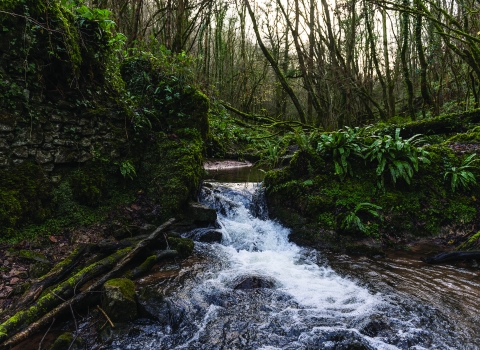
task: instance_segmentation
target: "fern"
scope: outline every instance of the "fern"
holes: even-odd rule
[[[452,192],[454,192],[459,188],[466,190],[470,189],[470,185],[471,186],[476,184],[476,177],[469,169],[475,168],[474,163],[479,160],[475,158],[477,154],[473,154],[465,158],[460,167],[452,167],[445,173],[444,178],[450,177],[450,180]]]
[[[400,129],[397,127],[394,138],[390,135],[378,136],[374,135],[375,141],[368,147],[365,155],[365,159],[377,162],[376,174],[380,178],[379,187],[384,187],[384,174],[388,172],[394,184],[398,179],[402,179],[409,185],[414,174],[418,169],[420,163],[430,164],[428,157],[430,153],[418,146],[424,141],[419,134],[415,135],[405,141],[400,135]]]

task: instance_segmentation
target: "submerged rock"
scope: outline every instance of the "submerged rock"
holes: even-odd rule
[[[275,288],[279,283],[273,278],[268,276],[260,275],[240,275],[235,278],[231,283],[232,288],[236,290],[246,290],[262,288]]]
[[[178,329],[185,316],[186,312],[185,308],[178,304],[166,298],[156,289],[153,287],[149,286],[142,289],[139,295],[138,301],[139,303],[140,316],[154,319],[164,326],[169,326],[174,330]]]
[[[102,302],[102,306],[105,311],[112,320],[114,322],[127,322],[137,318],[137,304],[134,284],[131,280],[124,278],[119,278],[117,279],[113,279],[106,282],[103,287]]]

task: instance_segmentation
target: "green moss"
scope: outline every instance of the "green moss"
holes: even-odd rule
[[[105,282],[105,286],[110,286],[118,288],[123,296],[128,299],[135,300],[136,295],[135,294],[135,286],[133,282],[129,279],[125,278],[118,278],[116,279],[112,279]]]
[[[21,259],[22,258],[30,260],[33,260],[45,263],[49,263],[48,259],[46,258],[44,254],[41,253],[28,250],[20,250],[18,255]]]
[[[480,231],[467,238],[469,239],[457,247],[457,250],[461,251],[466,250],[477,250],[480,245]]]
[[[194,243],[191,239],[183,238],[179,238],[169,237],[168,240],[169,244],[172,249],[177,250],[180,256],[184,258],[190,256],[193,251],[194,247]]]
[[[83,204],[95,207],[99,205],[103,194],[103,190],[105,186],[105,176],[102,167],[96,166],[80,170],[76,170],[70,175],[68,181],[72,190],[73,198],[81,204]]]
[[[452,143],[456,142],[461,143],[476,143],[474,144],[480,143],[480,127],[477,126],[465,133],[460,133],[455,135],[447,140],[447,143]]]
[[[83,349],[84,347],[83,341],[79,338],[75,338],[73,334],[70,332],[65,332],[59,336],[48,350],[69,350],[67,349],[76,350]]]

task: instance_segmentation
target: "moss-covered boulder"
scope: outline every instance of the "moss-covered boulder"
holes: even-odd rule
[[[136,319],[138,314],[135,290],[135,285],[131,280],[124,278],[119,278],[117,279],[113,279],[106,282],[103,287],[102,294],[102,306],[113,322],[126,322]]]
[[[84,345],[82,340],[80,339],[82,338],[75,338],[73,334],[70,332],[65,332],[59,336],[51,346],[48,350],[77,350],[84,349]]]

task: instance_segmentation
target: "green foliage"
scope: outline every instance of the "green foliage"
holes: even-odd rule
[[[320,135],[320,140],[318,141],[317,152],[323,156],[331,158],[333,162],[335,171],[335,175],[339,175],[342,179],[348,174],[353,177],[353,173],[351,163],[351,157],[355,156],[362,157],[363,141],[362,137],[363,133],[363,129],[346,127],[346,129],[331,133]]]
[[[53,208],[53,204],[51,194],[51,185],[40,166],[26,162],[16,166],[14,169],[4,170],[0,170],[0,177],[2,180],[0,183],[0,226],[4,228],[3,234],[8,236],[14,233],[19,224],[27,222],[40,222],[50,215]]]
[[[77,170],[72,172],[68,179],[68,183],[72,192],[72,198],[79,203],[94,207],[99,205],[102,197],[102,194],[106,179],[101,167],[98,166],[87,169]]]
[[[136,172],[135,167],[131,161],[132,160],[126,160],[122,162],[119,165],[121,175],[125,178],[128,177],[132,180],[133,180],[133,177],[136,176]]]
[[[346,214],[341,223],[341,227],[346,230],[359,231],[363,233],[367,233],[367,228],[358,215],[360,211],[361,212],[365,212],[370,214],[378,218],[380,217],[379,211],[383,207],[367,202],[362,202],[364,203],[359,203],[355,206],[354,210]]]
[[[267,139],[263,141],[265,151],[261,154],[261,158],[258,165],[262,167],[263,166],[269,169],[275,169],[279,163],[280,158],[279,143],[272,140]]]
[[[444,179],[450,178],[450,181],[452,192],[454,192],[458,189],[465,190],[469,190],[471,186],[476,185],[477,181],[475,175],[469,170],[477,167],[473,164],[479,159],[475,159],[476,154],[472,154],[463,160],[462,165],[457,167],[451,165],[450,169],[445,172]]]
[[[400,129],[397,127],[394,138],[389,135],[379,136],[373,135],[374,141],[368,146],[365,157],[368,160],[377,162],[376,174],[381,178],[379,186],[384,188],[384,173],[388,171],[394,184],[400,178],[404,179],[407,184],[410,184],[413,174],[418,171],[419,162],[429,164],[430,160],[428,158],[429,153],[422,148],[417,146],[422,140],[419,135],[415,135],[405,141],[400,135]]]
[[[211,107],[209,113],[210,137],[207,146],[207,154],[211,157],[224,157],[226,153],[244,155],[242,154],[260,155],[261,158],[266,151],[264,141],[269,139],[271,134],[267,129],[263,128],[243,122],[230,116],[224,107],[216,100],[212,100]]]

